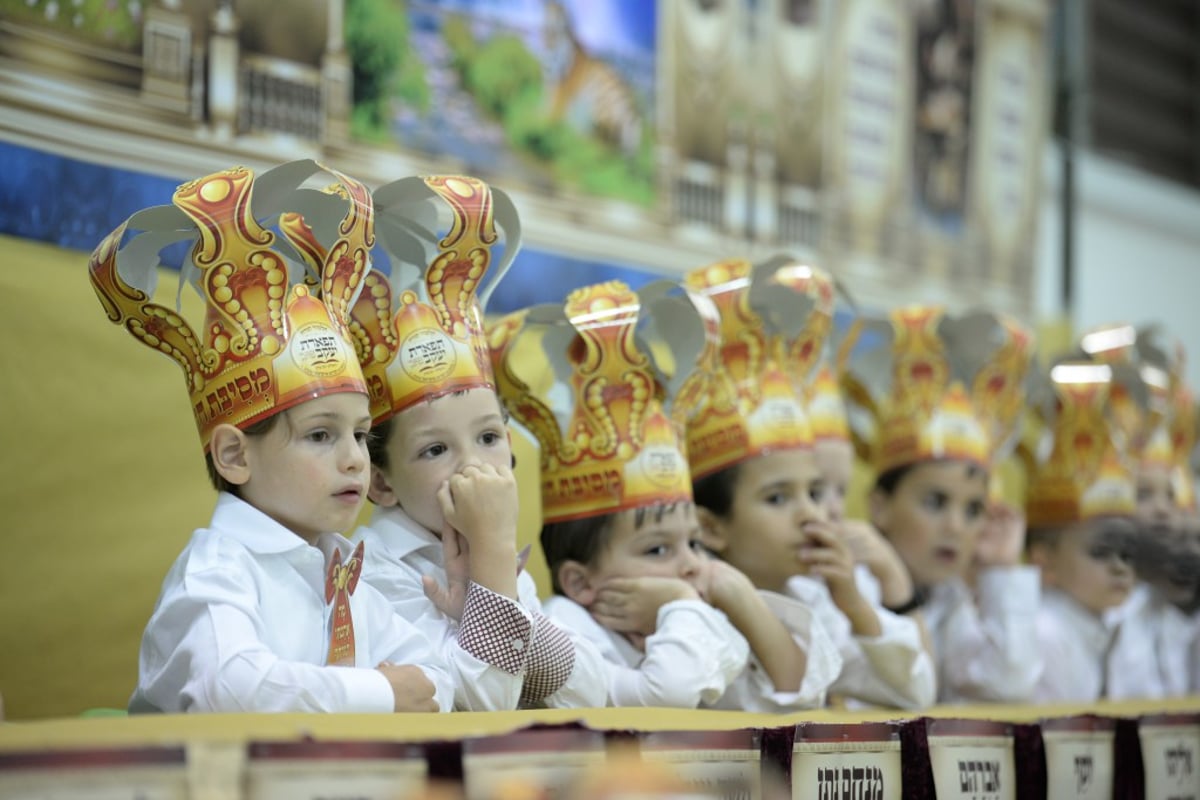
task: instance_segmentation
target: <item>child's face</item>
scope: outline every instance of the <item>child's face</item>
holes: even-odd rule
[[[853,447],[848,441],[834,440],[821,440],[814,445],[814,452],[818,470],[823,481],[823,485],[819,502],[830,522],[838,522],[845,518],[846,496],[852,475],[853,463]]]
[[[1096,615],[1122,604],[1128,597],[1135,583],[1135,576],[1131,561],[1133,526],[1126,522],[1092,520],[1070,526],[1060,532],[1054,541],[1034,549],[1031,554],[1041,569],[1044,583],[1063,591]]]
[[[652,508],[628,510],[617,513],[612,519],[608,547],[586,568],[588,585],[595,589],[611,578],[661,577],[682,579],[692,585],[702,597],[707,597],[708,557],[701,546],[700,533],[694,506],[690,503],[678,503],[663,509]],[[642,518],[641,525],[636,525],[640,510]]]
[[[367,396],[354,393],[341,393],[316,398],[284,412],[287,416],[264,435],[247,437],[245,449],[250,478],[239,488],[242,498],[312,544],[321,533],[345,531],[353,525],[366,497],[370,474],[366,440],[371,424]]]
[[[922,462],[912,467],[901,479],[890,496],[878,489],[872,493],[872,522],[886,535],[901,557],[917,585],[930,586],[965,574],[972,558],[976,542],[985,523],[987,477],[984,471],[964,461],[948,460]]]
[[[1149,529],[1160,529],[1172,525],[1177,517],[1174,487],[1169,471],[1158,467],[1143,467],[1138,471],[1137,482],[1137,504],[1136,519],[1143,527]]]
[[[739,467],[729,512],[724,518],[712,517],[713,532],[721,546],[720,557],[748,576],[757,587],[774,591],[782,590],[788,579],[803,571],[799,551],[809,543],[805,525],[826,520],[825,513],[817,501],[822,491],[822,481],[812,449],[789,449],[766,454],[743,462]]]
[[[430,402],[421,402],[395,415],[389,442],[385,443],[389,466],[385,471],[375,466],[375,481],[371,498],[382,505],[399,505],[413,520],[440,536],[444,520],[436,494],[449,478],[467,466],[489,464],[499,469],[511,470],[512,454],[507,430],[495,392],[486,388],[476,388],[460,393],[446,395]]]

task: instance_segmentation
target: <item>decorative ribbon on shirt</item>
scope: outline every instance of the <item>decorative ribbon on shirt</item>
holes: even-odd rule
[[[355,651],[354,628],[351,614],[350,597],[355,590],[362,570],[364,543],[360,542],[347,561],[343,563],[339,549],[335,547],[328,567],[325,586],[325,599],[327,604],[333,603],[332,623],[330,631],[330,644],[327,659],[327,665],[350,666],[355,665]]]

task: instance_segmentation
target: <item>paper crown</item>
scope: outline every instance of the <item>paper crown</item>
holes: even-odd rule
[[[488,330],[498,390],[513,420],[525,427],[540,443],[543,519],[545,524],[605,514],[655,504],[692,500],[681,422],[691,412],[679,399],[705,342],[705,326],[697,307],[704,304],[667,281],[654,283],[635,293],[619,280],[573,290],[563,305],[543,305],[503,317]]]
[[[1011,446],[1023,403],[1025,377],[1032,349],[1030,336],[1015,323],[982,310],[953,318],[938,306],[910,306],[893,310],[886,319],[864,317],[857,319],[839,349],[838,362],[855,444],[861,456],[880,474],[899,467],[932,459],[967,460],[988,468]]]
[[[1041,405],[1041,418],[1046,426],[1048,447],[1031,467],[1026,502],[1027,522],[1032,527],[1063,525],[1107,515],[1132,515],[1136,508],[1136,489],[1129,465],[1119,447],[1111,402],[1113,371],[1110,365],[1089,361],[1075,360],[1058,363],[1050,370],[1049,383],[1053,399]]]
[[[372,417],[376,425],[418,402],[458,391],[495,385],[487,344],[483,313],[489,295],[519,249],[521,234],[518,214],[509,197],[478,179],[464,176],[408,177],[376,189],[374,197],[379,238],[390,262],[390,276],[376,270],[366,277],[363,291],[352,310],[350,328],[369,389]]]
[[[719,346],[700,366],[703,384],[698,406],[687,427],[687,446],[693,479],[697,479],[767,452],[812,446],[813,434],[805,407],[804,384],[821,358],[824,343],[832,327],[833,285],[825,273],[781,255],[754,266],[742,259],[725,260],[687,273],[685,287],[710,299],[719,313]]]
[[[363,184],[308,159],[281,165],[256,177],[250,169],[236,167],[185,183],[172,196],[173,205],[148,208],[133,215],[96,246],[89,263],[90,279],[111,321],[124,327],[141,343],[174,359],[183,369],[202,445],[207,453],[214,427],[227,423],[243,428],[309,399],[336,392],[367,392],[345,325],[346,314],[370,266],[369,250],[374,241],[372,199]],[[180,284],[191,283],[205,301],[205,319],[194,328],[174,309],[153,302],[160,250],[178,241],[194,241],[190,262],[181,269]],[[302,184],[320,171],[337,183],[324,191],[302,188]],[[279,249],[276,224],[290,248]],[[313,257],[312,246],[320,247],[321,257]]]
[[[821,365],[812,381],[808,384],[806,396],[808,413],[814,441],[841,441],[850,442],[851,438],[845,403],[842,396],[837,376],[832,365],[826,363]]]

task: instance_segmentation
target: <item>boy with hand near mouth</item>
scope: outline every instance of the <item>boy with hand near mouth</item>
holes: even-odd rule
[[[385,595],[400,615],[413,621],[440,646],[456,681],[455,706],[463,710],[508,710],[523,706],[587,707],[605,704],[604,666],[598,652],[584,639],[555,625],[543,614],[535,586],[517,552],[518,497],[506,417],[497,398],[481,308],[520,247],[520,228],[516,210],[505,194],[472,177],[450,176],[405,179],[376,189],[382,241],[391,258],[392,275],[371,274],[352,316],[364,372],[373,389],[370,498],[377,506],[371,518],[352,538],[367,545],[368,560],[363,578]],[[490,263],[501,233],[505,244],[499,264]],[[480,288],[491,267],[493,274],[486,290]]]

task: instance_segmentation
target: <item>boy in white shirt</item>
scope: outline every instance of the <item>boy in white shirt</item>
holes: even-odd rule
[[[705,406],[689,421],[689,454],[698,513],[708,546],[765,594],[793,598],[811,610],[836,647],[843,665],[829,690],[841,696],[889,707],[920,708],[932,705],[935,695],[934,670],[916,622],[879,607],[877,585],[866,570],[857,570],[851,547],[818,502],[825,487],[814,450],[811,426],[804,403],[805,381],[817,360],[832,320],[832,282],[822,272],[784,259],[752,266],[746,261],[721,262],[687,274],[686,286],[711,298],[720,311],[720,347],[716,368],[709,371]],[[875,588],[875,598],[866,596],[859,579]]]
[[[919,604],[928,630],[937,667],[938,703],[1029,701],[1042,666],[1033,638],[1039,586],[1038,569],[1021,565],[1024,519],[989,501],[989,471],[1007,438],[1001,429],[1012,428],[1023,405],[1023,380],[1031,349],[1025,332],[981,312],[954,319],[936,306],[912,306],[896,309],[885,319],[860,318],[843,344],[839,358],[844,367],[841,377],[846,400],[860,408],[871,424],[859,434],[878,477],[868,499],[871,523],[888,539],[906,565],[915,586],[913,607]],[[996,342],[994,350],[979,346]]]
[[[700,541],[678,419],[691,411],[686,377],[706,334],[692,298],[673,297],[656,283],[637,296],[621,283],[612,282],[573,291],[563,309],[535,309],[501,324],[507,331],[493,338],[502,396],[515,417],[536,435],[542,447],[543,519],[541,538],[557,595],[546,603],[548,614],[591,639],[610,663],[609,704],[778,710],[818,704],[839,665],[823,634],[802,606],[789,607],[798,635],[789,631],[743,574],[707,558]],[[521,351],[523,333],[542,344],[542,354]],[[669,351],[673,373],[664,373],[660,354]],[[659,334],[659,349],[646,336]]]
[[[518,497],[506,420],[497,398],[479,297],[494,245],[504,240],[502,261],[495,266],[492,287],[520,248],[520,229],[516,211],[507,196],[472,177],[407,178],[376,190],[381,236],[393,264],[391,279],[372,273],[353,313],[364,372],[373,387],[370,498],[377,506],[368,524],[352,537],[368,546],[364,578],[388,598],[400,615],[413,621],[441,646],[455,679],[458,710],[508,710],[523,706],[582,707],[605,705],[605,669],[600,654],[584,639],[555,625],[542,612],[535,586],[517,552]],[[439,228],[439,212],[451,215]]]
[[[363,554],[338,533],[352,525],[366,495],[369,472],[366,440],[370,425],[366,386],[347,335],[345,311],[370,263],[366,244],[373,239],[372,199],[362,183],[302,160],[256,176],[239,167],[183,184],[170,205],[139,212],[97,247],[90,264],[90,278],[109,316],[145,344],[168,354],[184,368],[210,475],[220,493],[210,527],[198,530],[170,570],[142,641],[138,685],[130,701],[130,711],[294,711],[371,712],[448,710],[452,696],[451,679],[435,649],[419,631],[394,614],[384,599],[360,581]],[[192,328],[174,310],[150,302],[161,246],[185,238],[196,240],[192,270],[208,307],[204,328]],[[303,268],[272,247],[277,236],[268,227],[278,219],[281,232],[298,251],[310,253],[311,284],[321,288],[319,300],[300,280]],[[338,180],[338,192],[301,189],[304,180],[322,170]],[[145,231],[122,246],[126,226]]]
[[[1110,429],[1112,371],[1107,365],[1085,362],[1066,362],[1056,365],[1049,374],[1055,395],[1053,418],[1048,419],[1052,444],[1046,459],[1032,468],[1026,505],[1029,528],[1027,540],[1030,561],[1042,570],[1042,599],[1037,622],[1037,641],[1046,665],[1034,691],[1037,702],[1089,702],[1112,697],[1112,681],[1118,677],[1112,656],[1117,633],[1113,611],[1128,599],[1136,578],[1130,561],[1138,533],[1133,521],[1135,509],[1135,485],[1126,454],[1119,452]]]

